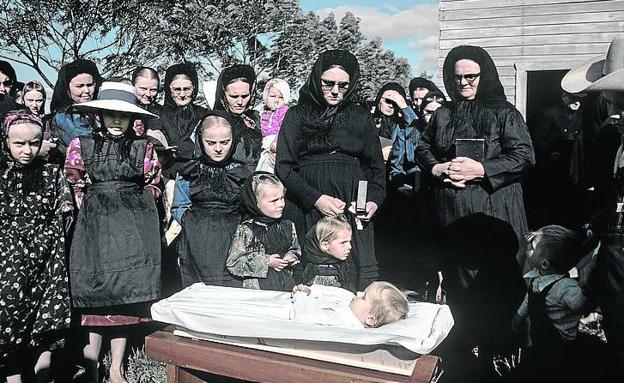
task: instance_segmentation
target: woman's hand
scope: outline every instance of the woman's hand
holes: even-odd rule
[[[450,183],[454,186],[462,188],[465,187],[466,182],[483,178],[485,174],[485,171],[481,163],[468,157],[457,157],[451,161],[449,166],[445,172],[448,177],[445,181]]]
[[[406,101],[401,94],[394,90],[388,90],[386,94],[386,98],[392,101],[396,104],[398,108],[403,109],[407,107],[407,105]]]
[[[449,162],[441,163],[437,164],[433,166],[431,171],[434,176],[440,178],[445,178],[447,174],[448,173],[446,173],[451,163],[450,160]]]
[[[279,272],[283,270],[284,268],[288,266],[288,261],[287,261],[279,256],[279,254],[272,254],[269,258],[268,266]]]
[[[47,157],[51,149],[57,147],[56,141],[53,139],[49,139],[51,140],[43,140],[41,147],[41,148],[38,155],[41,157]]]
[[[325,216],[335,216],[344,212],[346,204],[345,202],[337,198],[332,197],[327,195],[323,195],[315,202],[314,206]]]

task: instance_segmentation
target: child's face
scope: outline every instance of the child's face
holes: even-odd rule
[[[351,248],[352,231],[348,229],[342,229],[337,232],[336,237],[330,241],[324,241],[320,243],[321,249],[325,252],[342,261],[346,260],[349,255]]]
[[[106,111],[102,113],[103,124],[107,131],[112,135],[119,136],[124,134],[128,130],[131,116],[129,114],[113,111]]]
[[[284,187],[280,184],[276,185],[270,184],[259,184],[257,191],[257,206],[264,215],[270,218],[277,219],[281,218],[285,204],[284,194]]]
[[[268,92],[267,97],[265,102],[267,107],[268,107],[273,110],[277,109],[285,104],[285,101],[283,96],[281,92],[274,87],[271,87]]]
[[[39,153],[42,141],[42,129],[35,124],[25,123],[20,123],[10,127],[8,134],[7,143],[12,157],[20,164],[24,165],[32,163]]]
[[[30,90],[23,95],[22,99],[25,107],[29,109],[33,114],[38,115],[45,101],[45,99],[42,93],[36,90]]]
[[[530,267],[538,270],[542,267],[543,261],[548,259],[544,253],[539,245],[541,239],[541,235],[537,234],[528,242],[527,247],[527,257],[528,263]]]
[[[212,161],[219,162],[223,161],[230,152],[232,144],[232,130],[229,126],[217,125],[204,129],[202,133],[203,148],[206,154]]]
[[[379,288],[379,283],[373,282],[362,292],[357,292],[356,296],[350,303],[350,308],[354,314],[361,322],[366,327],[371,327],[375,325],[375,318],[371,313],[374,301],[379,298],[380,293]]]

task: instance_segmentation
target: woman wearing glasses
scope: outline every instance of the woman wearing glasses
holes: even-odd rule
[[[162,131],[169,146],[169,150],[159,153],[160,159],[163,165],[163,176],[168,180],[174,180],[178,169],[193,158],[195,145],[192,138],[195,128],[207,110],[200,106],[193,103],[198,93],[198,75],[193,65],[189,63],[171,65],[166,72],[164,84],[165,97],[164,106],[160,112],[160,119],[151,121],[149,128]]]
[[[299,103],[288,111],[278,137],[276,172],[286,187],[289,203],[284,215],[295,222],[298,236],[303,239],[308,231],[322,216],[334,216],[350,211],[357,198],[359,180],[368,181],[368,190],[364,211],[347,215],[353,229],[352,254],[347,260],[352,274],[349,279],[355,281],[354,285],[345,287],[353,291],[364,288],[378,277],[378,269],[374,250],[372,218],[383,201],[385,193],[385,168],[377,131],[368,112],[354,102],[353,95],[360,75],[357,59],[350,52],[342,50],[332,50],[322,53],[315,63],[306,82],[300,90]]]
[[[534,154],[527,126],[518,110],[507,101],[494,62],[486,51],[476,46],[457,46],[450,51],[444,63],[443,70],[444,83],[452,102],[440,107],[432,117],[416,149],[417,161],[438,180],[433,186],[433,202],[437,220],[441,226],[445,227],[459,218],[475,213],[481,213],[501,219],[513,227],[520,245],[516,258],[522,268],[525,264],[524,237],[528,230],[520,181],[534,163]],[[477,139],[470,141],[460,141],[463,139]]]

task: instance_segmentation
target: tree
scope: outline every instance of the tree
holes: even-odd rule
[[[337,41],[339,49],[343,49],[354,52],[360,47],[364,40],[363,36],[360,30],[360,19],[354,16],[351,12],[347,12],[340,22],[340,26]]]

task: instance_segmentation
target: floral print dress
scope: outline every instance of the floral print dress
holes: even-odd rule
[[[38,167],[41,182],[31,192],[24,181],[25,166],[9,161],[3,164],[0,176],[0,376],[5,368],[13,368],[33,348],[53,350],[63,346],[62,330],[68,328],[70,323],[70,306],[69,287],[65,248],[66,229],[73,207],[70,190],[61,170],[55,165],[37,162],[28,166]]]

